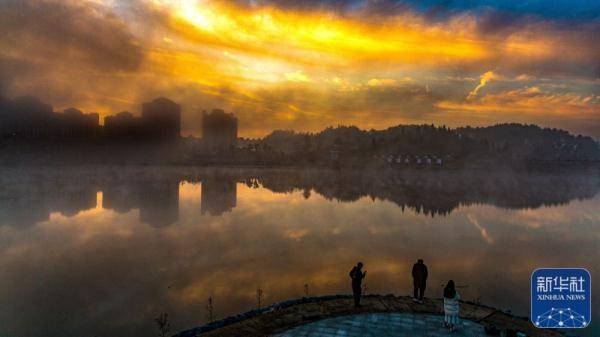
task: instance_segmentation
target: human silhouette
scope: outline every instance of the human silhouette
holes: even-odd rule
[[[424,294],[426,287],[426,282],[428,275],[428,270],[426,265],[424,264],[422,259],[418,259],[417,263],[414,264],[412,270],[413,284],[414,288],[413,299],[416,301],[423,301]]]
[[[363,266],[362,262],[358,262],[356,266],[350,271],[349,275],[352,280],[352,287],[354,299],[354,303],[357,308],[361,306],[360,303],[362,288],[362,281],[366,275],[366,271],[362,272],[362,268]]]
[[[444,324],[449,328],[450,332],[454,332],[460,323],[459,316],[459,304],[460,296],[456,290],[455,285],[453,280],[449,280],[447,284],[444,289],[444,314],[445,312]]]

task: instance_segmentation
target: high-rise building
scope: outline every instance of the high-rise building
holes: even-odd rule
[[[236,207],[237,199],[237,183],[234,178],[222,176],[214,176],[202,180],[201,189],[201,214],[208,214],[217,216],[230,211]]]
[[[140,117],[135,117],[131,112],[124,111],[112,116],[105,117],[104,128],[105,136],[110,139],[132,139],[140,137],[142,133],[142,121]]]
[[[222,152],[229,151],[237,144],[238,122],[237,117],[220,109],[215,109],[210,113],[203,112],[202,125],[202,138],[205,145],[211,152]]]
[[[142,121],[144,128],[144,132],[146,136],[152,139],[176,139],[180,137],[181,123],[181,107],[177,104],[170,100],[165,98],[159,98],[149,102],[142,104]]]
[[[97,135],[100,129],[99,122],[99,115],[96,113],[85,114],[80,110],[73,108],[65,109],[62,114],[55,114],[58,122],[58,127],[60,130],[60,137],[69,138],[88,138]]]

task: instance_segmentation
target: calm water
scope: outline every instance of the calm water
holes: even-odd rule
[[[0,336],[156,336],[154,318],[164,311],[169,314],[173,333],[206,322],[208,297],[214,298],[214,313],[217,318],[256,307],[256,288],[264,290],[263,304],[303,296],[306,284],[310,295],[349,293],[348,271],[358,259],[365,263],[367,292],[405,294],[412,293],[410,270],[415,259],[423,257],[430,270],[427,296],[441,297],[442,283],[453,278],[460,286],[461,296],[527,316],[530,272],[537,267],[587,267],[597,281],[600,275],[600,180],[598,172],[556,174],[518,174],[479,172],[415,172],[411,173],[159,168],[120,169],[116,168],[76,169],[0,169]],[[586,335],[600,335],[600,296],[592,297],[595,316]],[[593,293],[600,294],[600,281],[593,282]]]

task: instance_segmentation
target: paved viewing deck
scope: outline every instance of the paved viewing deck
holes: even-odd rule
[[[461,313],[462,326],[459,331],[452,333],[443,328],[442,299],[426,299],[421,303],[415,303],[410,296],[370,295],[363,297],[361,309],[354,308],[351,296],[341,295],[320,297],[304,298],[277,303],[268,307],[244,313],[179,333],[175,337],[216,336],[275,336],[280,337],[303,336],[404,336],[427,337],[452,336],[460,337],[473,336],[485,336],[484,326],[492,324],[501,329],[508,329],[525,333],[529,337],[555,337],[563,335],[553,330],[544,330],[535,328],[528,319],[511,315],[490,307],[467,302],[461,302]]]
[[[332,337],[338,337],[342,336],[351,337],[438,337],[444,336],[463,337],[479,337],[483,335],[483,325],[467,320],[463,320],[459,329],[450,335],[448,329],[443,327],[443,316],[426,314],[400,313],[372,313],[366,314],[350,315],[326,319],[299,326],[276,335],[273,337],[307,337],[311,336]]]

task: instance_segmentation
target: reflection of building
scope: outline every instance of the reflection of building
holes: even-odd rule
[[[162,180],[156,182],[141,184],[140,205],[140,221],[155,227],[167,226],[179,220],[179,180]]]
[[[238,122],[237,118],[232,114],[225,113],[223,110],[215,109],[209,114],[203,111],[202,126],[202,138],[205,145],[211,152],[222,152],[230,150],[237,144]]]
[[[138,186],[139,184],[128,182],[112,182],[106,184],[102,187],[103,195],[102,206],[103,208],[115,211],[119,213],[126,213],[134,209],[139,208],[140,202],[140,192]]]
[[[51,205],[51,211],[57,211],[66,216],[73,216],[79,213],[79,212],[95,208],[97,205],[97,187],[91,184],[72,184],[75,186],[61,186],[52,192],[57,193],[48,200]]]
[[[142,181],[126,182],[120,181],[107,184],[103,189],[103,208],[113,210],[120,213],[125,213],[133,209],[139,209],[140,217],[140,221],[156,227],[166,226],[178,221],[179,217],[179,180],[175,179],[167,179],[163,180]]]
[[[170,100],[165,98],[159,98],[149,102],[142,104],[142,121],[144,126],[144,130],[147,136],[156,139],[176,139],[180,137],[181,121],[181,107],[177,104]]]
[[[28,226],[50,219],[50,213],[59,212],[65,216],[73,216],[82,211],[95,208],[97,203],[97,189],[94,185],[86,183],[80,183],[66,184],[63,182],[50,181],[43,184],[35,185],[25,184],[10,188],[3,189],[0,193],[0,225],[5,224],[16,226]]]
[[[0,194],[0,225],[9,225],[17,227],[27,227],[49,219],[50,210],[45,195],[38,190],[28,189],[21,189],[14,191],[5,191]]]
[[[223,213],[231,211],[236,206],[237,198],[237,184],[235,178],[215,177],[211,177],[202,181],[201,188],[201,214],[222,215]]]

